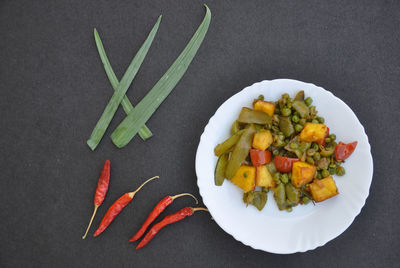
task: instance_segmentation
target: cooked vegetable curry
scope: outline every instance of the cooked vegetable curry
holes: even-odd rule
[[[330,132],[323,117],[319,116],[315,106],[311,105],[313,100],[309,97],[305,98],[304,91],[299,91],[293,99],[287,94],[283,94],[281,98],[275,102],[265,101],[261,94],[253,103],[253,109],[243,107],[238,118],[233,124],[231,130],[232,136],[214,148],[215,155],[219,157],[215,171],[215,185],[221,186],[226,178],[244,191],[243,200],[246,204],[254,205],[258,210],[262,210],[266,204],[269,190],[274,191],[273,195],[279,210],[291,211],[294,206],[323,201],[333,197],[339,193],[332,175],[344,176],[345,170],[341,165],[353,152],[357,145],[357,141],[349,143],[336,142],[336,135]]]

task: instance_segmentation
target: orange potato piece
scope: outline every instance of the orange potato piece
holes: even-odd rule
[[[265,101],[261,100],[256,100],[253,105],[255,110],[261,111],[267,114],[272,117],[274,113],[275,109],[275,103]]]
[[[246,192],[253,190],[255,188],[256,168],[252,166],[242,165],[235,174],[233,178],[231,180],[234,184],[242,189]]]
[[[265,165],[260,166],[256,167],[256,186],[264,187],[269,188],[274,188],[275,184],[275,182],[272,177],[272,176]]]
[[[316,171],[316,167],[312,165],[305,162],[299,161],[293,163],[292,172],[292,184],[297,187],[300,187],[305,184],[312,181],[314,177]]]
[[[327,131],[327,126],[324,124],[307,122],[304,126],[304,127],[299,136],[299,137],[301,141],[310,142],[315,142],[324,139],[326,135]]]
[[[265,150],[272,144],[273,140],[273,139],[272,135],[270,131],[261,131],[254,134],[252,145],[253,148],[261,150]]]
[[[321,202],[334,196],[338,194],[338,190],[335,183],[334,179],[331,177],[326,177],[326,178],[319,180],[318,183],[316,182],[309,184],[309,188],[312,196],[315,202]]]

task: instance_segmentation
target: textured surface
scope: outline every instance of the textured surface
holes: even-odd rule
[[[0,179],[0,267],[23,266],[149,266],[253,266],[257,265],[315,267],[396,267],[399,262],[399,185],[396,181],[400,144],[395,140],[400,130],[398,119],[400,115],[400,56],[399,45],[400,2],[393,1],[207,1],[213,15],[209,31],[200,50],[182,80],[147,124],[155,136],[145,143],[138,136],[123,150],[115,148],[108,137],[125,115],[120,107],[106,135],[95,152],[91,152],[85,142],[113,91],[108,82],[96,50],[93,38],[93,28],[97,26],[112,65],[119,79],[160,13],[164,15],[158,34],[127,96],[136,104],[163,74],[185,46],[204,16],[203,1],[4,1],[0,2],[0,57],[2,61],[0,68],[0,160],[2,171]],[[194,168],[195,151],[202,131],[209,118],[225,99],[255,81],[286,77],[314,83],[331,91],[351,107],[365,127],[371,143],[374,160],[374,176],[369,197],[361,213],[347,231],[323,247],[306,253],[283,256],[257,251],[243,245],[224,232],[202,212],[164,230],[144,249],[137,252],[128,240],[144,220],[153,206],[165,195],[186,192],[198,193]],[[109,206],[123,193],[136,188],[145,178],[160,174],[161,179],[146,186],[110,227],[97,239],[80,240],[91,214],[95,186],[105,158],[111,159],[111,183],[108,195],[94,222],[92,233]],[[193,202],[183,198],[176,201],[163,216]]]

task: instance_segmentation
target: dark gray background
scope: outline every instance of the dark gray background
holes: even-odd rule
[[[136,104],[163,74],[185,46],[204,16],[203,1],[15,1],[2,0],[0,4],[0,107],[1,111],[0,132],[1,167],[0,190],[0,266],[149,266],[232,266],[369,267],[399,267],[399,191],[398,172],[400,144],[398,140],[399,126],[400,42],[400,1],[207,1],[213,15],[210,28],[201,48],[182,80],[149,121],[148,125],[155,135],[147,143],[137,137],[124,149],[115,148],[108,137],[125,115],[120,108],[97,151],[91,152],[86,142],[112,91],[98,56],[93,37],[93,28],[97,27],[116,73],[120,78],[161,12],[163,18],[158,34],[128,94]],[[138,251],[127,241],[144,220],[153,206],[164,196],[184,192],[198,193],[194,164],[196,148],[203,128],[222,102],[246,86],[258,81],[276,78],[291,78],[314,83],[331,91],[351,107],[365,127],[371,143],[375,169],[369,197],[364,208],[346,232],[323,247],[309,252],[290,255],[276,255],[254,250],[238,242],[225,232],[205,213],[199,213],[163,231],[143,250]],[[110,227],[97,239],[80,240],[92,212],[93,193],[104,159],[110,159],[112,164],[111,183],[107,197],[94,222],[92,234],[108,207],[122,194],[136,188],[145,178],[160,174],[161,179],[146,186]],[[184,206],[193,204],[191,200],[179,199],[163,215],[171,213]]]

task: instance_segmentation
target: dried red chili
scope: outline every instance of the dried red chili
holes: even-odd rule
[[[97,187],[95,192],[94,201],[94,210],[88,226],[85,233],[81,239],[85,239],[90,228],[93,220],[96,214],[98,207],[102,204],[104,200],[109,187],[110,171],[110,161],[106,160],[103,167],[101,174],[98,180]]]
[[[173,214],[167,216],[162,220],[154,225],[149,231],[146,235],[141,241],[135,249],[139,249],[145,246],[162,228],[168,225],[179,221],[189,216],[193,215],[194,212],[199,210],[208,211],[206,208],[198,208],[186,207]]]
[[[132,192],[126,193],[123,195],[116,201],[112,204],[106,213],[101,222],[98,228],[94,234],[94,238],[95,237],[101,234],[111,223],[116,217],[133,199],[133,198],[138,191],[146,184],[150,181],[154,179],[159,178],[159,176],[156,176],[151,178],[146,181],[134,191]]]
[[[160,201],[159,202],[150,213],[145,221],[141,227],[138,231],[138,232],[128,241],[133,242],[137,240],[143,235],[150,224],[165,210],[167,206],[168,206],[176,199],[183,196],[190,196],[194,198],[196,202],[198,205],[198,201],[196,197],[189,193],[183,193],[173,196],[167,196]]]

